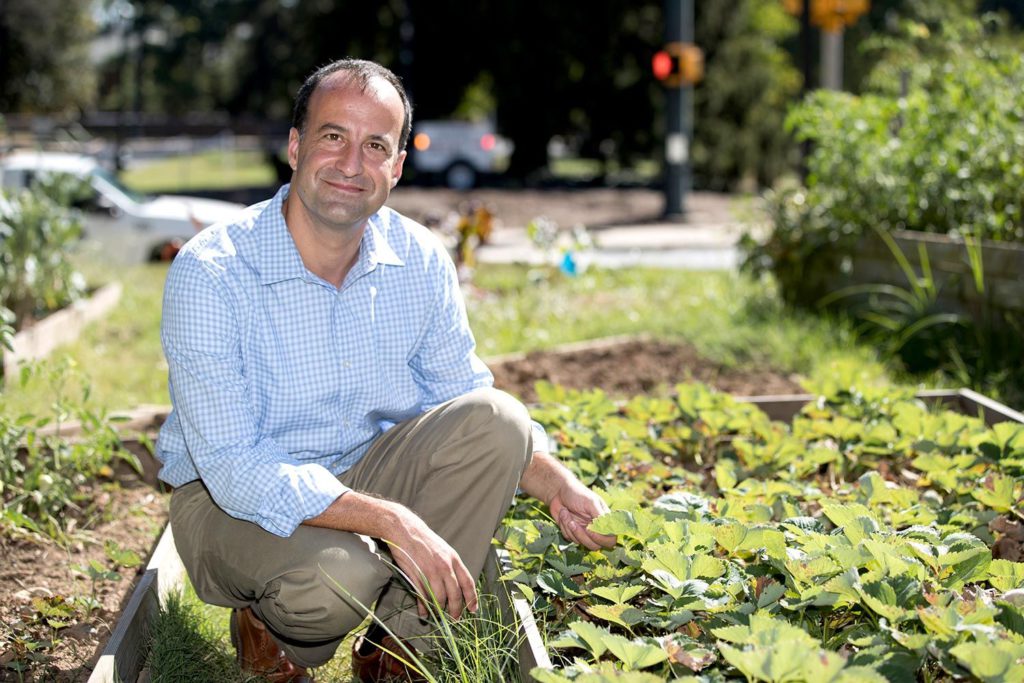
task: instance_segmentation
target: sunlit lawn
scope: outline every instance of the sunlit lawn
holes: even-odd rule
[[[142,163],[121,173],[121,178],[125,184],[134,189],[144,192],[215,190],[244,187],[263,187],[275,184],[276,178],[273,168],[259,151],[204,151],[193,155],[174,156],[156,161]]]

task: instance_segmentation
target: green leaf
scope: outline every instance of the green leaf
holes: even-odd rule
[[[1011,477],[994,473],[988,476],[980,485],[971,489],[970,493],[975,499],[994,510],[1004,513],[1010,512],[1016,505],[1019,496],[1016,492],[1015,480]]]
[[[584,641],[595,659],[599,658],[607,650],[606,639],[612,635],[610,631],[602,627],[597,626],[585,621],[576,621],[569,625],[569,628]]]
[[[873,533],[877,532],[881,526],[870,510],[861,504],[847,504],[849,505],[825,503],[822,507],[822,511],[837,528],[841,529],[845,536],[854,544],[859,544]]]
[[[988,567],[988,579],[990,584],[995,588],[1004,592],[1020,588],[1024,588],[1024,563],[1010,561],[1002,559],[996,559],[991,561]]]
[[[623,604],[606,605],[602,604],[587,606],[586,611],[592,616],[599,619],[617,624],[627,629],[631,629],[631,627],[644,620],[644,613],[634,607]]]
[[[614,585],[597,587],[590,589],[591,594],[598,596],[617,604],[624,604],[644,591],[645,587],[640,585],[616,584]]]
[[[710,631],[715,637],[732,643],[739,644],[769,645],[776,642],[793,641],[798,643],[807,648],[814,647],[817,641],[802,629],[782,620],[763,613],[755,613],[750,616],[749,624],[715,628]]]
[[[984,683],[992,683],[1024,680],[1024,644],[1014,643],[1007,640],[998,640],[988,643],[975,642],[961,643],[950,650],[958,662]]]
[[[539,573],[537,577],[537,583],[539,587],[546,591],[564,599],[579,598],[584,595],[573,581],[553,570],[548,569]]]
[[[627,671],[646,668],[664,661],[668,659],[668,654],[654,639],[644,638],[631,640],[619,635],[612,634],[605,639],[605,643],[612,654],[622,662]]]
[[[610,534],[635,540],[641,544],[646,544],[655,539],[662,534],[666,519],[646,509],[641,508],[634,511],[615,510],[599,517],[591,523],[590,529],[601,534]]]
[[[903,605],[911,606],[911,603],[903,602],[892,584],[887,580],[863,584],[858,589],[863,604],[877,614],[886,618],[895,623],[912,618],[915,614],[910,610]]]
[[[121,548],[116,542],[108,540],[104,544],[105,553],[110,560],[119,566],[126,568],[132,568],[138,566],[142,563],[141,557],[134,551],[130,549]]]

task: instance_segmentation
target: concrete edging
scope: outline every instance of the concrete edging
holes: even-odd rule
[[[68,343],[77,339],[87,324],[105,315],[119,302],[123,289],[121,282],[114,281],[97,289],[90,298],[79,301],[44,318],[29,328],[15,334],[12,343],[12,350],[3,353],[3,373],[5,377],[11,377],[16,373],[20,364],[30,361],[44,358],[60,345]]]

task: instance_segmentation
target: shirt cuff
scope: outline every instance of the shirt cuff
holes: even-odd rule
[[[541,452],[547,454],[551,453],[551,449],[548,437],[543,427],[537,421],[531,421],[532,445],[533,452]]]
[[[307,464],[281,466],[278,490],[267,493],[268,506],[257,515],[256,522],[267,531],[283,537],[290,537],[302,522],[320,515],[336,500],[350,489],[328,470],[320,465]],[[276,505],[269,501],[279,501]]]

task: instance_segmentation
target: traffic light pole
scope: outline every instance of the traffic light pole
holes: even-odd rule
[[[665,199],[664,218],[672,220],[681,220],[685,214],[685,197],[692,187],[690,156],[693,126],[693,84],[685,84],[680,87],[666,88],[666,107],[667,123],[666,127],[664,188]],[[694,44],[694,9],[693,0],[665,0],[665,44],[678,43]]]

